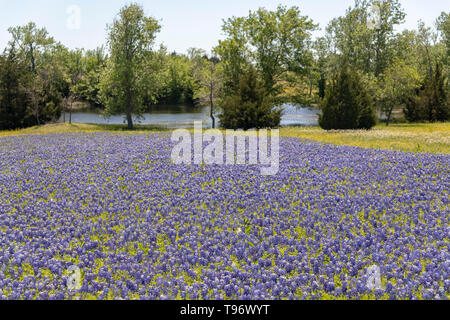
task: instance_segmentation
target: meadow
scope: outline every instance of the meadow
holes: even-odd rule
[[[277,176],[261,176],[257,166],[178,166],[170,162],[170,133],[153,128],[141,127],[131,133],[120,128],[73,124],[48,126],[0,133],[0,299],[433,299],[450,299],[449,206],[450,159],[447,124],[423,125],[395,125],[388,129],[380,126],[370,132],[324,132],[314,128],[282,128],[280,170]],[[81,269],[81,285],[74,290],[68,284],[68,271],[73,265]],[[368,287],[371,266],[379,266],[381,273],[381,285],[377,288]]]
[[[281,128],[280,133],[281,136],[302,138],[328,144],[353,146],[357,147],[420,153],[439,153],[450,154],[450,123],[424,123],[422,124],[393,124],[388,127],[382,124],[378,125],[372,130],[325,131],[317,127],[289,127]],[[152,126],[137,125],[134,131],[127,130],[124,126],[118,125],[74,124],[69,124],[53,124],[9,131],[0,131],[0,136],[53,134],[59,133],[96,132],[112,132],[128,134],[133,133],[140,133],[166,131],[165,129]]]

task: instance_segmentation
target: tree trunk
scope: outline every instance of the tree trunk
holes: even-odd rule
[[[212,128],[215,129],[215,123],[214,110],[213,95],[211,91],[210,96],[210,116],[212,120]]]
[[[430,75],[430,80],[432,80],[433,76],[433,70],[430,54],[428,47],[429,46],[425,46],[427,58],[429,71]]]
[[[39,108],[40,107],[36,106],[36,110],[35,114],[38,127],[39,125],[40,127],[39,111]]]
[[[72,101],[70,102],[69,117],[69,124],[72,124]]]
[[[30,48],[31,64],[31,69],[34,75],[35,73],[36,75],[36,70],[34,54],[34,49],[32,44],[30,44]]]
[[[131,112],[127,111],[127,118],[128,128],[129,130],[133,130],[133,122]]]
[[[378,77],[381,72],[380,63],[380,54],[378,45],[377,44],[376,51],[376,56],[375,60],[376,58],[375,67],[375,77]]]
[[[126,114],[127,120],[128,130],[133,130],[133,122],[131,108],[131,102],[129,97],[127,103]]]
[[[132,97],[131,88],[127,88],[126,107],[126,119],[127,117],[128,130],[133,130],[132,108]]]
[[[387,119],[386,126],[389,126],[390,125],[390,121],[392,116],[393,111],[393,107],[392,106],[389,110]]]

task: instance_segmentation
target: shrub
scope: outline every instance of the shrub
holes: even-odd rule
[[[447,121],[450,119],[449,100],[447,89],[447,80],[441,71],[441,67],[438,63],[432,76],[428,76],[425,80],[421,88],[416,91],[416,95],[408,99],[406,102],[404,111],[406,119],[410,122],[425,121],[435,122],[436,121]]]
[[[272,128],[280,125],[282,111],[275,105],[273,100],[266,91],[262,82],[258,77],[257,71],[252,66],[250,69],[240,76],[239,85],[233,94],[222,99],[222,112],[219,117],[222,128],[231,129],[242,129],[247,130],[251,129]]]
[[[24,76],[27,72],[26,67],[18,61],[13,53],[11,53],[7,56],[0,55],[0,130],[8,130],[26,126],[27,108],[29,98],[23,84],[24,80]]]
[[[326,91],[325,97],[322,103],[322,115],[320,116],[319,123],[322,128],[326,130],[351,129],[371,129],[376,123],[376,117],[372,102],[366,89],[357,73],[351,72],[347,63],[343,63],[340,68],[339,72],[335,75]]]

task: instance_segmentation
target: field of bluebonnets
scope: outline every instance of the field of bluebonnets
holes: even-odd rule
[[[449,299],[450,293],[449,212],[450,156],[374,150],[327,145],[290,138],[281,138],[281,170],[277,176],[261,176],[257,166],[178,166],[170,162],[172,146],[167,133],[141,134],[80,133],[0,138],[0,298],[9,299],[310,299]],[[381,267],[382,288],[369,290],[367,269],[374,265]],[[82,289],[72,290],[68,287],[68,268],[78,266],[82,273]]]

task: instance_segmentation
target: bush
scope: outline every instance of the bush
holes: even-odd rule
[[[26,67],[17,60],[14,54],[11,53],[7,56],[0,55],[0,130],[8,130],[26,126],[27,106],[29,102],[29,98],[23,84],[24,80],[24,76],[27,72]]]
[[[416,96],[409,98],[406,102],[404,112],[406,118],[409,122],[426,121],[434,122],[437,121],[447,121],[450,119],[449,100],[447,89],[447,81],[441,70],[441,66],[437,64],[432,77],[428,76],[425,80],[421,88],[416,91]]]
[[[258,77],[257,71],[251,66],[249,70],[240,76],[239,86],[232,95],[222,99],[222,112],[219,117],[222,128],[231,129],[242,129],[247,130],[252,129],[271,128],[279,126],[281,121],[282,110],[275,106],[273,100],[268,94],[262,82]]]
[[[372,102],[366,89],[357,73],[351,73],[348,64],[344,63],[341,67],[340,71],[335,75],[326,91],[325,97],[322,103],[322,115],[320,116],[319,123],[322,128],[326,130],[353,129],[371,129],[376,123],[376,117]]]
[[[34,74],[30,71],[25,62],[18,59],[13,50],[6,55],[0,55],[0,130],[8,130],[27,127],[44,124],[48,122],[58,120],[61,115],[62,110],[61,105],[61,89],[57,87],[58,83],[50,69],[43,70],[38,74]]]

